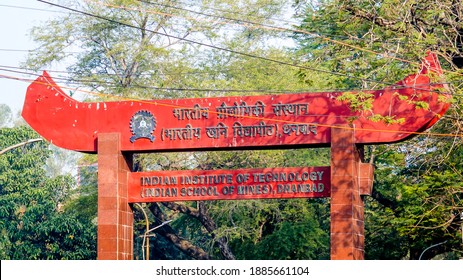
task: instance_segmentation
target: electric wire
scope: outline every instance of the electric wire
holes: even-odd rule
[[[75,12],[84,14],[113,22],[135,28],[140,29],[142,28],[119,22],[106,18],[100,16],[77,10],[67,7],[45,1],[37,0],[41,2],[62,8],[70,10]],[[239,52],[237,53],[257,58],[258,58],[280,63],[292,66],[301,67],[305,69],[314,70],[315,68],[303,66],[299,66],[285,62],[279,61],[276,60],[244,53]],[[183,39],[189,42],[198,44],[227,51],[236,52],[236,51],[231,50],[198,42],[197,42],[183,38],[177,38],[179,39]],[[340,75],[355,78],[343,73],[329,71],[320,69],[316,69],[316,71],[327,73],[335,75]],[[154,3],[147,1],[137,0],[140,2],[152,4],[157,4],[159,3]],[[153,32],[165,36],[172,36],[175,38],[176,36],[164,34],[163,33]],[[180,9],[179,7],[169,6],[171,5],[159,4],[169,7],[173,8]],[[229,20],[241,21],[243,20],[239,20],[230,18],[220,17]],[[259,24],[257,23],[247,21],[242,21],[251,24]],[[198,12],[187,9],[183,9],[190,12],[194,12],[198,13]],[[208,14],[200,13],[207,16],[214,16]],[[376,81],[371,81],[376,83],[380,83],[382,82]],[[262,25],[262,26],[271,27],[271,26]],[[297,30],[289,30],[292,31],[299,31]],[[317,33],[313,35],[318,35]],[[405,61],[411,63],[413,62]]]
[[[318,33],[311,32],[306,30],[294,29],[287,28],[283,27],[274,26],[267,24],[259,23],[247,20],[233,18],[209,14],[179,7],[158,3],[148,2],[150,1],[136,0],[143,3],[148,3],[154,5],[162,6],[185,11],[205,16],[218,18],[219,19],[223,19],[235,22],[235,25],[243,26],[247,28],[251,28],[258,29],[258,28],[271,30],[305,34],[320,38],[324,40],[330,41],[334,43],[344,45],[353,48],[373,53],[373,54],[378,55],[385,57],[384,53],[375,52],[370,50],[359,47],[354,45],[339,41],[323,36]],[[218,22],[195,18],[178,15],[176,15],[169,13],[150,10],[146,10],[147,13],[164,15],[171,17],[182,17],[190,20],[199,21],[205,21],[210,22],[216,24],[230,24],[227,22]],[[88,2],[91,2],[97,5],[120,9],[136,11],[141,11],[141,9],[131,8],[125,6],[121,6],[98,2],[96,2],[93,0],[84,0]],[[395,56],[391,56],[387,58],[397,59],[407,63],[414,64],[414,62],[399,58]],[[360,37],[355,39],[360,40]]]
[[[18,49],[12,49],[0,48],[0,51],[7,52],[32,52],[32,50]]]
[[[80,11],[70,8],[59,5],[44,1],[39,0],[37,1],[41,2],[67,9],[71,9],[71,10],[76,12],[85,14],[87,15],[96,17],[114,22],[131,27],[137,28],[140,29],[140,28],[126,24],[111,20],[106,18]],[[195,43],[197,44],[201,44],[205,46],[210,46],[215,48],[219,48],[221,50],[232,51],[233,53],[233,50],[228,50],[223,48],[197,42],[190,40],[187,39],[187,42]],[[334,72],[323,70],[321,71],[326,72],[327,72],[331,74],[338,74],[345,75],[345,74]],[[261,59],[270,60],[267,58],[261,57],[257,57]],[[248,54],[244,55],[249,55],[253,57],[256,57],[256,56]],[[159,35],[167,35],[162,33]],[[271,58],[270,61],[275,61]],[[373,81],[377,83],[379,82],[377,81]],[[168,36],[173,36],[171,35],[170,35]],[[240,51],[239,54],[241,54]],[[277,62],[282,62],[280,61],[279,61]],[[293,65],[292,65],[290,66],[295,66]]]
[[[345,91],[363,91],[368,92],[378,90],[376,89],[364,89],[366,88],[358,89],[353,88],[339,89],[341,88],[327,90],[325,89],[313,89],[315,88],[307,89],[276,90],[266,89],[231,89],[209,88],[177,88],[159,87],[134,84],[127,87],[130,88],[151,89],[161,91],[180,91],[203,92],[242,93],[256,93],[279,94],[283,94],[312,93],[316,94],[321,92],[330,93]],[[54,80],[62,81],[68,84],[83,84],[84,86],[87,84],[98,83],[98,86],[109,86],[120,87],[120,82],[113,81],[115,82],[98,80],[77,79],[59,76],[54,78]],[[451,82],[440,82],[416,85],[412,87],[408,86],[402,86],[396,85],[394,89],[399,90],[401,89],[412,88],[419,90],[430,92],[443,93],[454,96],[459,96],[463,94],[456,94],[452,92],[446,92],[431,90],[425,87],[447,84],[451,84],[458,81],[453,81]],[[19,70],[32,70],[30,69],[23,69],[19,67],[5,66],[0,65],[0,71],[20,74],[38,77],[42,75],[40,74],[32,73]],[[68,74],[70,73],[65,71],[41,70],[48,72],[64,73]],[[12,69],[20,69],[18,70],[11,70]],[[4,69],[6,68],[12,68],[10,69]],[[177,75],[177,73],[172,75]]]
[[[213,7],[203,5],[202,7],[209,10],[221,12],[231,14],[237,14],[241,15],[241,13],[231,12],[233,11],[221,9]],[[299,22],[288,20],[287,20],[280,18],[276,18],[270,17],[269,19],[273,20],[279,22],[283,22],[289,24],[299,24]],[[182,4],[186,6],[193,7],[193,6],[192,4],[183,2],[181,1],[176,1],[177,4]],[[254,15],[251,17],[255,18],[264,19],[268,19],[267,17],[266,17]],[[136,0],[140,2],[145,2],[150,3],[155,5],[159,3],[157,3],[149,2],[148,1]],[[195,8],[197,5],[194,6]],[[158,4],[160,4],[163,5],[160,3]]]
[[[221,92],[230,93],[234,92],[239,93],[266,93],[268,94],[285,93],[289,94],[294,93],[299,93],[304,90],[281,90],[259,89],[226,89],[204,88],[173,88],[161,87],[149,86],[135,84],[128,87],[133,88],[150,89],[162,91],[180,91],[203,92]],[[109,86],[120,87],[120,83],[116,82],[96,80],[76,79],[72,79],[64,77],[54,77],[54,80],[62,81],[68,84],[98,83],[98,86]],[[39,77],[40,74],[22,71],[1,68],[4,67],[0,65],[0,71],[26,75]],[[63,71],[53,71],[43,70],[49,72],[68,73]],[[20,69],[22,68],[16,67],[9,67],[15,69]]]
[[[290,31],[296,33],[301,33],[311,35],[319,38],[323,40],[329,41],[333,43],[346,46],[351,48],[370,53],[380,56],[384,58],[392,59],[400,61],[411,64],[420,65],[418,63],[395,56],[382,52],[379,52],[364,48],[344,42],[332,39],[328,37],[318,34],[320,33],[315,33],[303,30],[295,29],[291,29],[280,27],[275,27],[269,26],[269,27],[286,31]],[[26,9],[42,11],[50,12],[49,10],[43,9],[34,8],[18,6],[6,5],[0,5],[0,6],[7,7]],[[463,75],[463,73],[461,73],[450,70],[443,69],[444,72],[449,73],[460,75]],[[168,5],[146,1],[137,0],[144,3],[149,3],[155,5],[161,5],[168,6]],[[261,25],[263,24],[247,21],[248,24],[254,24]],[[52,5],[57,5],[55,4],[38,0],[38,1]],[[244,20],[228,18],[229,20],[242,21]],[[61,13],[65,13],[60,11],[50,11],[52,12]],[[180,9],[179,7],[171,6],[171,8],[175,8]],[[192,10],[188,10],[192,12],[199,13]],[[360,37],[355,39],[360,40]],[[215,8],[209,8],[213,10]],[[80,11],[76,13],[81,13]],[[213,14],[209,16],[214,16]],[[23,51],[28,51],[27,49]],[[278,20],[281,21],[285,20]]]
[[[463,134],[439,133],[435,133],[427,131],[423,132],[411,131],[376,129],[363,128],[347,127],[339,125],[330,125],[326,124],[316,123],[317,126],[331,128],[339,128],[352,130],[359,131],[391,133],[399,133],[413,135],[419,135],[437,137],[454,137],[463,138]],[[165,103],[161,102],[164,100],[146,100],[140,99],[133,97],[127,97],[125,98],[92,91],[85,90],[72,88],[65,86],[59,86],[61,88],[73,91],[78,91],[86,93],[91,95],[103,97],[108,98],[114,101],[124,101],[139,102],[145,104],[149,104],[153,105],[173,108],[184,109],[183,106]],[[247,116],[239,116],[241,117],[263,121],[272,121],[280,123],[295,124],[313,124],[309,123],[302,122],[273,119],[263,117]],[[9,76],[0,74],[0,78],[5,78],[12,79],[25,82],[30,82],[43,85],[50,86],[55,86],[48,82],[42,82],[35,80]],[[218,112],[207,110],[211,114],[218,114]],[[226,114],[233,117],[235,114]],[[436,117],[443,117],[436,114]],[[407,118],[413,118],[411,115]],[[343,117],[342,115],[337,117]]]
[[[260,56],[224,48],[212,45],[194,41],[189,39],[145,29],[147,31],[157,34],[180,40],[194,44],[198,44],[207,47],[229,52],[253,58],[265,60],[271,62],[307,70],[309,70],[334,75],[347,77],[347,78],[360,80],[379,84],[392,85],[391,83],[363,78],[359,78],[343,73],[337,72],[305,66]],[[385,58],[388,58],[397,60],[411,64],[419,65],[419,63],[403,59],[396,56],[392,56],[363,48],[350,44],[325,37],[321,35],[301,30],[290,29],[265,25],[249,21],[247,21],[247,24],[251,24],[260,25],[268,28],[272,28],[294,32],[299,32],[312,35],[331,42],[347,46],[351,48],[357,49],[375,54]],[[41,0],[36,0],[41,2],[78,13],[112,22],[141,30],[142,28],[133,25],[120,22],[107,18],[64,6]],[[443,69],[443,72],[448,72],[459,75],[463,75],[462,73],[460,73]],[[225,18],[226,20],[243,21],[237,19]],[[154,4],[153,2],[137,0],[141,2]],[[179,8],[172,6],[168,6],[174,8]],[[204,14],[210,16],[215,16],[213,15]],[[192,11],[187,9],[185,10]]]
[[[344,73],[337,72],[301,65],[261,56],[230,49],[225,48],[206,43],[196,41],[182,37],[177,36],[164,33],[148,29],[141,28],[137,26],[131,24],[125,23],[118,21],[102,16],[79,10],[65,6],[57,4],[42,0],[37,0],[37,1],[57,7],[85,15],[87,16],[96,18],[124,26],[144,31],[150,32],[157,35],[163,36],[185,42],[205,47],[235,54],[252,58],[288,66],[311,71],[333,75],[338,76],[346,77],[346,78],[379,84],[393,86],[394,84],[381,81],[371,80],[373,79],[360,78]]]
[[[0,4],[0,7],[12,8],[28,10],[31,10],[45,12],[59,13],[63,14],[66,12],[61,11],[57,11],[46,9],[35,8],[22,6],[10,5],[8,5]]]
[[[324,36],[319,33],[316,33],[305,30],[280,27],[255,22],[247,20],[237,19],[228,17],[213,15],[188,9],[160,3],[154,3],[149,1],[143,0],[137,0],[137,1],[153,5],[157,5],[180,10],[186,11],[200,15],[211,17],[219,18],[236,22],[235,24],[243,26],[250,28],[254,25],[259,26],[265,29],[282,31],[303,34],[310,35],[321,39],[327,41],[354,49],[373,54],[384,58],[391,59],[406,63],[413,65],[420,66],[420,63],[401,58],[395,55],[390,55],[383,52],[379,52],[361,47],[341,41],[337,40]],[[93,1],[94,0],[85,0],[87,1],[91,1],[96,4],[105,6],[110,7],[122,9],[129,9],[128,7],[112,5]],[[456,72],[451,70],[442,69],[443,72],[459,75],[463,75],[463,73]],[[177,17],[180,15],[175,15],[167,13],[162,12],[163,15],[167,15],[173,17]],[[187,17],[184,18],[198,21],[199,19]],[[158,13],[162,13],[156,11],[148,11],[146,12]],[[140,9],[132,9],[136,10],[140,11]],[[359,37],[355,39],[360,40]],[[258,26],[253,28],[259,28]]]
[[[136,0],[143,3],[144,3],[166,7],[174,9],[186,11],[200,15],[222,19],[236,22],[235,24],[244,26],[246,27],[259,26],[265,29],[282,31],[295,33],[299,33],[309,35],[320,38],[324,40],[330,41],[334,43],[350,47],[356,49],[369,52],[376,55],[379,55],[385,58],[390,58],[411,64],[415,64],[419,65],[419,63],[407,60],[394,56],[388,56],[383,53],[377,52],[363,48],[350,44],[323,36],[318,33],[311,32],[306,30],[296,29],[281,27],[260,23],[247,20],[239,19],[228,17],[214,15],[205,13],[183,8],[165,4],[159,3],[154,3],[149,1],[143,0]],[[113,5],[97,2],[90,0],[85,1],[91,1],[96,4],[116,8],[127,9],[127,7]],[[164,13],[162,14],[167,15],[172,17],[177,16],[172,14]],[[199,20],[200,19],[190,18],[187,19]],[[150,12],[157,13],[156,11],[152,11]]]

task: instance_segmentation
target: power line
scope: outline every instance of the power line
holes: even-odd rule
[[[143,0],[138,0],[136,1],[151,5],[156,5],[173,9],[185,11],[192,13],[209,17],[211,17],[233,21],[240,23],[244,23],[254,25],[258,25],[270,28],[278,28],[278,29],[281,27],[277,27],[263,24],[254,22],[248,20],[238,19],[222,16],[220,16],[209,14],[202,12],[196,11],[189,9],[184,8],[165,4],[159,3],[154,3],[149,1]],[[282,29],[286,29],[287,28],[280,28]]]
[[[21,52],[34,53],[38,53],[39,51],[32,49],[14,49],[4,48],[0,48],[0,51],[7,52]],[[63,52],[61,53],[68,54],[80,54],[80,52]]]
[[[28,7],[21,6],[9,5],[0,4],[0,7],[14,8],[19,9],[31,10],[45,12],[59,13],[63,14],[65,12],[60,11],[56,11],[44,9]]]
[[[173,72],[169,71],[170,72],[160,71],[162,70],[151,73],[141,73],[137,75],[144,76],[168,76],[191,75],[196,75],[201,74],[208,75],[212,75],[224,72],[216,70],[215,72],[202,71],[196,70],[198,71]],[[14,66],[0,65],[0,68],[13,69],[28,71],[41,72],[45,71],[51,73],[58,73],[70,75],[81,75],[81,72],[76,72],[60,70],[44,69],[38,69],[40,70],[35,69],[18,67]],[[85,77],[91,77],[91,75],[98,75],[110,77],[117,76],[117,74],[107,73],[91,73]]]
[[[334,43],[349,46],[349,47],[365,51],[384,57],[384,54],[376,52],[366,49],[358,47],[354,45],[332,39],[322,35],[318,32],[316,33],[305,30],[289,28],[270,25],[246,20],[209,14],[179,7],[160,3],[154,3],[149,1],[143,0],[137,0],[137,1],[148,4],[161,6],[193,13],[200,15],[233,21],[240,25],[247,27],[251,27],[250,25],[260,26],[268,29],[280,31],[286,31],[294,33],[299,33],[313,36],[319,38],[323,40],[334,42]],[[396,57],[391,57],[399,61],[406,62],[412,64],[416,63],[411,61],[406,60]],[[108,4],[101,4],[107,6],[113,6]],[[363,39],[357,38],[355,40],[361,40]],[[125,7],[119,6],[121,8]],[[346,36],[342,38],[347,38]]]
[[[210,44],[208,44],[181,37],[158,32],[153,30],[145,29],[129,24],[117,21],[112,19],[82,11],[68,7],[46,1],[41,0],[37,0],[37,1],[61,8],[92,17],[108,21],[117,24],[144,31],[148,31],[161,36],[164,36],[193,44],[228,52],[240,55],[271,62],[307,70],[319,72],[334,75],[341,76],[353,79],[371,82],[378,84],[383,84],[397,88],[397,84],[388,83],[364,78],[360,78],[352,76],[348,74],[336,72],[305,66],[295,64],[265,57],[228,49]],[[410,87],[411,88],[420,89],[415,86]],[[422,90],[428,90],[427,88]]]
[[[251,26],[259,26],[266,29],[277,31],[283,31],[304,34],[313,36],[322,40],[368,53],[370,53],[381,57],[395,60],[413,65],[421,66],[420,63],[401,58],[395,55],[389,55],[383,52],[379,52],[360,47],[352,44],[337,40],[321,35],[317,31],[317,33],[299,29],[292,29],[264,24],[250,21],[208,14],[192,10],[165,4],[155,3],[144,0],[136,0],[140,2],[186,11],[197,14],[236,22],[234,24],[243,26],[249,28],[259,28]],[[133,9],[123,6],[119,6],[97,2],[92,3],[102,6],[127,10],[131,10],[142,11],[139,9]],[[154,13],[172,17],[179,16],[163,12],[151,11],[146,11],[149,13]],[[357,78],[363,81],[373,82],[387,85],[391,85],[384,82],[374,81],[370,79],[362,78]],[[463,75],[463,74],[453,71],[442,69],[443,72],[460,75]],[[200,19],[186,17],[185,18],[197,21]],[[344,75],[343,73],[335,72],[339,75]],[[356,38],[356,40],[361,40],[360,38]],[[347,73],[346,76],[351,77]]]
[[[233,93],[254,93],[277,94],[283,94],[281,93],[291,94],[305,92],[308,90],[293,90],[282,90],[260,89],[226,89],[204,88],[173,88],[161,87],[149,86],[134,84],[127,87],[130,88],[151,89],[154,90],[163,91],[204,92],[210,92]],[[67,84],[81,84],[85,85],[92,84],[99,84],[96,86],[113,86],[119,88],[121,83],[117,82],[114,82],[98,80],[74,79],[63,77],[54,77],[55,80],[61,81]],[[0,65],[0,71],[9,72],[19,74],[38,77],[40,74],[14,70],[6,69],[2,69]],[[327,92],[329,91],[317,90],[310,90],[314,93],[319,92]],[[52,71],[44,70],[50,72],[67,73],[64,71]],[[13,77],[11,79],[18,80],[21,78]],[[5,78],[9,78],[6,76],[0,76],[0,77]],[[17,69],[22,69],[18,67],[18,68],[14,67]],[[332,91],[336,93],[336,90]]]
[[[351,48],[381,56],[382,57],[400,61],[411,64],[419,65],[419,63],[383,53],[371,50],[340,41],[332,39],[328,37],[320,35],[319,33],[315,33],[303,30],[283,28],[284,27],[277,27],[243,20],[217,16],[198,12],[191,10],[164,4],[149,2],[150,1],[137,0],[137,1],[154,5],[159,5],[169,7],[176,9],[183,9],[190,12],[202,14],[208,16],[222,18],[238,22],[245,22],[248,24],[258,25],[269,28],[297,33],[301,33],[311,35],[319,38],[325,41],[328,41],[337,44],[346,46]],[[298,65],[270,59],[263,57],[259,57],[259,58],[274,62],[281,63],[295,67],[298,67],[303,69],[327,73],[334,75],[343,76],[364,81],[388,85],[392,85],[389,83],[363,78],[358,78],[342,73]],[[127,24],[115,21],[110,19],[80,11],[70,8],[45,1],[37,0],[38,1],[62,8],[74,11],[78,13],[84,14],[106,20],[142,30],[141,28]],[[217,47],[190,40],[183,38],[183,41],[189,42],[218,49],[220,47]],[[147,31],[173,38],[182,39],[171,35],[156,32],[145,29]],[[459,75],[463,75],[463,74],[450,70],[442,69],[443,72]],[[236,51],[223,49],[222,49],[223,50],[243,55],[251,55]],[[219,9],[209,8],[213,10],[218,10],[224,12],[228,12]],[[251,56],[258,59],[258,56]],[[356,38],[356,40],[361,40],[361,38]],[[58,12],[57,10],[52,12]]]
[[[333,128],[341,128],[360,131],[378,132],[393,133],[400,133],[414,135],[421,135],[439,137],[458,137],[462,138],[463,134],[436,133],[427,132],[407,131],[380,129],[361,128],[338,126],[340,125],[332,125],[317,123],[317,126]],[[160,106],[175,108],[183,108],[182,106],[166,103],[162,103],[161,100],[152,101],[148,100],[143,100],[135,98],[125,98],[114,96],[110,96],[111,98],[122,101],[129,101],[140,102],[146,104],[154,104]],[[278,120],[263,117],[247,116],[243,116],[241,117],[252,119],[266,121],[273,121],[281,123],[300,124],[306,124],[308,123],[301,122],[282,120],[276,119]],[[94,95],[107,97],[109,94],[105,94],[91,91],[87,91],[76,89],[79,91]],[[45,85],[53,85],[48,82],[40,82],[34,79],[33,83]],[[65,86],[60,88],[71,90],[77,90]],[[16,80],[25,81],[30,81],[30,80],[19,78],[15,78]],[[338,116],[336,117],[345,118],[349,116]],[[208,112],[213,114],[218,112],[210,111]],[[0,75],[0,78],[8,76]],[[408,118],[415,118],[412,116],[408,116]]]
[[[0,48],[0,51],[9,52],[32,52],[33,50],[17,49],[12,49]]]
[[[135,84],[128,87],[128,88],[132,88],[149,89],[161,91],[181,91],[188,92],[186,91],[197,92],[211,92],[234,93],[232,92],[241,93],[265,93],[269,94],[284,93],[292,94],[290,93],[299,93],[303,90],[281,90],[259,89],[226,89],[204,88],[172,88],[149,86]],[[64,82],[68,84],[93,84],[97,83],[99,87],[100,86],[109,86],[120,87],[120,83],[116,82],[96,80],[77,79],[73,79],[62,77],[55,77],[54,79]],[[38,77],[40,74],[33,73],[7,69],[2,69],[0,65],[0,71],[8,72]],[[61,71],[54,71],[56,72],[65,73],[67,72]],[[13,79],[18,80],[18,77],[14,77]],[[7,78],[5,75],[3,78]]]
[[[149,32],[181,41],[205,47],[227,52],[239,55],[261,60],[306,70],[344,77],[356,80],[358,80],[391,86],[395,84],[363,78],[354,77],[348,74],[342,73],[300,65],[293,63],[287,62],[265,57],[234,50],[228,49],[210,44],[199,42],[186,38],[168,34],[155,31],[138,27],[131,24],[125,23],[101,16],[82,11],[72,8],[57,4],[42,0],[37,0],[37,1],[51,5],[57,7],[78,13],[88,16],[104,20],[127,27]]]
[[[331,40],[336,43],[337,41],[323,36],[318,33],[297,29],[292,29],[284,27],[274,26],[266,24],[246,20],[227,17],[214,15],[196,11],[174,6],[158,3],[148,2],[150,1],[136,0],[143,3],[148,3],[152,5],[156,5],[185,11],[209,17],[212,17],[220,19],[224,19],[228,21],[234,21],[234,25],[244,26],[243,27],[256,29],[260,27],[252,27],[255,26],[259,26],[263,28],[275,31],[281,31],[306,34],[326,40]],[[203,21],[203,19],[194,18],[162,12],[150,10],[147,10],[148,13],[163,15],[171,17],[181,17],[192,20],[197,21]],[[88,0],[97,5],[127,10],[142,11],[139,9],[133,8],[129,8],[125,6],[120,6],[108,4],[107,3],[93,2],[96,0]],[[226,24],[226,23],[207,21],[216,24]],[[336,37],[345,39],[349,37],[343,36],[333,36]],[[356,38],[356,40],[364,40],[360,38]],[[218,10],[224,12],[228,11]],[[384,54],[379,54],[382,56]]]
[[[165,4],[158,3],[154,3],[149,1],[143,0],[137,0],[137,1],[148,4],[162,6],[174,9],[182,10],[201,15],[223,19],[237,22],[237,24],[242,25],[246,27],[251,27],[248,25],[254,25],[261,26],[265,28],[276,30],[285,31],[310,35],[321,39],[324,41],[328,41],[336,44],[346,46],[350,48],[355,49],[383,57],[407,63],[413,65],[420,65],[419,63],[395,56],[389,55],[357,46],[352,44],[330,38],[322,35],[318,32],[316,33],[304,30],[298,29],[292,29],[283,27],[279,27],[245,20],[226,17],[208,14],[192,10],[174,6]],[[452,74],[463,75],[463,74],[453,71],[442,69],[443,72],[451,73]],[[359,38],[354,38],[357,40],[362,40]],[[240,22],[246,23],[245,25]]]
[[[255,93],[278,94],[316,93],[323,92],[361,91],[374,91],[378,89],[357,89],[353,88],[335,89],[328,90],[324,89],[297,89],[285,90],[257,89],[227,89],[205,88],[175,88],[159,87],[136,84],[132,84],[126,88],[132,88],[149,89],[161,91],[207,92],[238,93]],[[74,79],[67,77],[58,77],[53,78],[68,84],[80,84],[84,85],[93,84],[99,84],[97,86],[113,86],[119,88],[121,83],[115,81],[115,82],[100,80]],[[455,82],[463,82],[463,80],[458,80],[453,82],[421,84],[415,87],[405,86],[396,86],[395,89],[398,90],[408,88],[416,88],[414,89],[430,92],[445,93],[454,96],[459,96],[463,94],[458,94],[427,89],[421,87],[429,87],[446,84],[451,84]],[[38,77],[42,75],[41,74],[26,72],[27,71],[35,71],[32,69],[26,69],[18,67],[0,65],[0,71],[8,72]],[[66,71],[40,70],[43,71],[58,73],[69,74],[71,73]],[[178,75],[178,73],[176,74],[172,73],[172,75]],[[25,70],[25,71],[17,71],[19,70]],[[12,69],[18,69],[16,70],[10,70]]]
[[[275,18],[271,17],[269,18],[258,16],[251,16],[255,18],[266,19],[270,19],[278,22],[282,22],[290,24],[299,24],[299,22],[281,19],[282,18]],[[211,7],[207,6],[203,6],[204,8],[215,11],[231,14],[241,14],[239,13],[232,12],[229,10],[225,10]],[[181,4],[188,6],[192,6],[191,4],[179,1],[176,1],[176,3]],[[159,4],[157,3],[151,3],[154,4]]]
[[[283,31],[288,32],[305,34],[310,35],[314,37],[320,38],[325,41],[329,41],[338,44],[350,47],[351,48],[360,50],[378,55],[385,58],[389,58],[412,64],[416,64],[414,62],[399,58],[396,56],[392,56],[370,50],[340,41],[332,39],[322,35],[318,32],[296,29],[274,26],[266,24],[258,23],[247,20],[238,19],[214,15],[208,14],[203,13],[179,7],[139,0],[136,0],[143,3],[149,3],[153,5],[157,5],[167,7],[174,9],[179,9],[206,16],[224,19],[235,22],[234,25],[239,25],[247,28],[251,28],[256,29],[260,27],[254,27],[251,25],[259,26],[262,28],[268,29],[276,31]],[[95,0],[88,0],[97,5],[120,9],[137,11],[141,11],[141,9],[129,8],[125,6],[121,6],[113,5],[105,3],[95,2]],[[197,21],[203,21],[202,19],[194,18],[162,12],[150,10],[147,10],[148,13],[157,14],[172,17],[181,17],[192,20]],[[329,36],[345,39],[351,38],[346,36],[335,36],[331,34]],[[207,21],[216,24],[226,24],[226,23]],[[355,38],[355,40],[359,41],[366,40],[361,38]],[[229,12],[225,11],[211,8],[213,10],[218,10],[224,12]],[[263,17],[259,17],[263,19],[268,19]],[[245,21],[245,24],[241,23]],[[189,5],[184,3],[183,3],[185,5]],[[278,20],[281,21],[285,20]]]

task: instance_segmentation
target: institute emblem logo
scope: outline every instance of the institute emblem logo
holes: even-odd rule
[[[130,121],[130,128],[133,135],[130,139],[132,143],[141,138],[147,138],[152,142],[156,139],[152,134],[156,128],[156,122],[155,118],[151,112],[144,110],[140,110],[133,115]]]

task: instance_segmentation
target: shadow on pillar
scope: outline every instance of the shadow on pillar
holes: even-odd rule
[[[120,137],[119,133],[98,134],[98,226],[97,249],[97,258],[100,260],[129,260],[133,259],[133,212],[128,202],[128,174],[131,170],[133,154],[123,154],[120,149]]]
[[[331,221],[330,228],[330,254],[332,260],[360,260],[364,259],[364,204],[362,196],[371,194],[373,178],[373,165],[362,162],[363,154],[363,150],[355,145],[355,129],[346,126],[345,128],[332,128],[331,133],[331,189],[330,212]]]

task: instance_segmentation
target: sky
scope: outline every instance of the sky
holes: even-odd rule
[[[0,0],[0,95],[0,104],[7,104],[15,113],[20,111],[23,105],[26,89],[30,82],[19,81],[3,77],[3,76],[18,77],[25,77],[17,73],[4,71],[4,69],[16,70],[23,71],[18,69],[5,68],[8,66],[19,67],[26,60],[27,50],[34,49],[36,46],[29,36],[31,28],[52,17],[58,16],[56,9],[35,0]]]
[[[27,54],[27,50],[32,50],[38,47],[32,40],[30,34],[31,28],[39,25],[48,19],[62,15],[63,10],[35,0],[0,0],[0,35],[2,39],[0,41],[0,104],[6,104],[12,109],[15,115],[21,111],[23,104],[26,91],[31,81],[26,82],[12,79],[16,77],[31,79],[35,79],[37,76],[24,76],[22,74],[4,70],[23,71],[27,70],[15,69],[9,67],[20,67],[26,60]],[[49,70],[64,70],[62,69],[53,68]],[[60,67],[58,65],[53,67]]]

